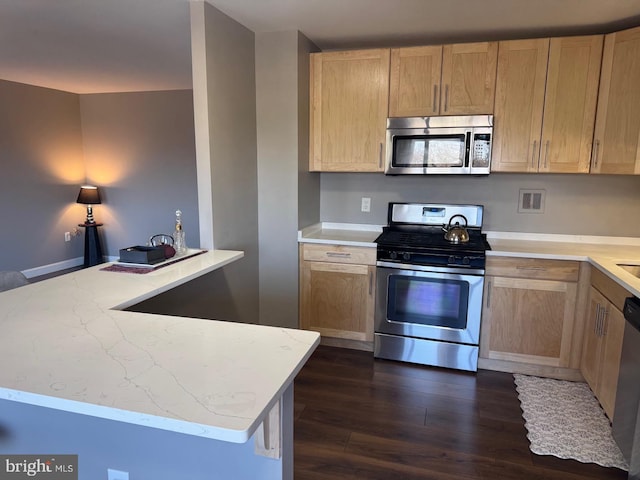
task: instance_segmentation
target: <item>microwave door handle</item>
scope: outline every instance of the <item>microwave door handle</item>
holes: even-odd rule
[[[465,162],[465,168],[469,168],[470,166],[470,157],[472,149],[471,150],[472,144],[471,146],[472,138],[472,132],[471,130],[467,130],[465,136],[466,136],[465,141],[465,159],[464,164]]]

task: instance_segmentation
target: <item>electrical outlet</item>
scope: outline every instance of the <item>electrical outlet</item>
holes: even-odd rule
[[[117,470],[113,469],[108,469],[107,472],[108,472],[108,476],[107,480],[129,480],[129,473],[127,472]]]
[[[371,206],[371,198],[367,197],[362,197],[361,202],[361,212],[370,212]]]
[[[71,233],[69,232],[65,232],[64,234],[64,238],[65,242],[70,242],[71,240]]]

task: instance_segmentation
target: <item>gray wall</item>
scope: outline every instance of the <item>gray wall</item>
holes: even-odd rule
[[[309,172],[309,133],[310,111],[309,91],[310,73],[310,58],[309,53],[319,51],[316,45],[311,42],[303,35],[299,33],[298,40],[298,96],[299,100],[298,107],[298,228],[302,228],[320,221],[320,174],[316,172]]]
[[[390,201],[481,204],[485,206],[484,229],[490,231],[506,231],[584,235],[623,236],[640,237],[640,224],[636,221],[640,207],[640,176],[509,174],[493,174],[483,177],[449,176],[385,176],[381,174],[339,174],[323,173],[322,177],[321,218],[323,222],[340,222],[382,225],[387,223],[387,206]],[[520,188],[544,189],[546,193],[545,211],[541,214],[522,214],[517,211]],[[362,196],[371,197],[371,213],[360,213],[360,205]]]
[[[216,141],[217,93],[206,88],[208,83],[201,80],[214,78],[216,74],[209,68],[194,75],[195,86],[200,81],[205,92],[195,90],[196,105],[210,103],[206,116],[196,110],[196,129],[199,143],[206,134],[206,142],[199,144],[198,172],[199,182],[207,192],[201,199],[216,198],[219,204],[201,206],[200,214],[207,223],[207,209],[212,212],[211,222],[215,224],[214,233],[221,229],[227,235],[236,235],[244,231],[250,236],[226,243],[227,248],[245,249],[248,258],[129,308],[137,311],[275,325],[295,328],[298,324],[298,281],[297,232],[300,220],[315,223],[320,220],[320,174],[308,172],[308,129],[309,107],[308,93],[309,51],[318,50],[306,37],[295,31],[260,34],[255,40],[257,151],[257,196],[253,205],[236,197],[244,192],[252,196],[252,186],[244,181],[241,190],[214,185],[220,164]],[[256,256],[250,241],[252,232],[238,228],[234,223],[238,214],[257,222],[259,229],[259,262],[257,277],[259,281],[259,317],[250,308],[240,309],[243,304],[251,305],[254,298],[253,285],[242,280],[252,275],[252,265],[241,265]],[[231,206],[228,219],[222,224],[218,211]],[[215,45],[207,46],[205,64],[212,60],[209,53],[216,50]],[[253,168],[247,165],[243,172],[249,179]],[[194,56],[194,72],[198,72],[201,66]],[[199,56],[206,53],[195,44],[194,50]],[[224,165],[233,175],[237,166]],[[204,36],[195,28],[196,35],[204,43]],[[206,229],[202,229],[203,242],[207,242]],[[221,240],[215,237],[216,248],[221,248]],[[232,207],[235,201],[244,211]],[[248,134],[250,128],[240,128]],[[216,37],[208,36],[207,43]],[[209,159],[201,166],[203,158]]]
[[[83,221],[85,214],[82,207],[75,203],[80,184],[84,181],[85,173],[82,156],[81,132],[78,96],[69,93],[0,80],[0,165],[2,169],[0,176],[0,220],[2,224],[0,231],[0,270],[22,270],[62,261],[82,255],[83,249],[82,237],[76,237],[69,243],[64,242],[64,231],[70,231]]]
[[[4,247],[0,256],[0,270],[22,270],[82,259],[84,244],[83,230],[69,242],[64,242],[64,232],[72,232],[86,217],[85,207],[74,203],[81,184],[89,182],[100,186],[104,203],[94,208],[96,220],[104,223],[101,232],[105,254],[117,256],[120,247],[146,243],[151,234],[173,231],[175,209],[183,210],[188,243],[195,247],[199,246],[192,91],[141,92],[118,94],[81,95],[0,80],[0,157],[3,173],[0,177],[0,219],[7,228],[0,229],[0,241]]]
[[[194,105],[201,240],[201,246],[208,248],[242,250],[246,253],[243,259],[205,277],[199,287],[206,294],[189,297],[195,303],[191,308],[203,313],[199,316],[257,323],[259,317],[258,216],[258,202],[256,124],[255,39],[251,31],[205,2],[192,2],[191,7]],[[163,299],[169,304],[174,294],[179,299],[178,292],[171,292]]]
[[[102,230],[105,254],[118,257],[120,248],[134,245],[144,245],[152,234],[174,232],[175,210],[181,209],[188,247],[199,247],[199,241],[192,92],[188,90],[171,91],[98,94],[80,95],[80,104],[84,152],[88,181],[101,187],[103,204],[93,208],[96,220],[104,223]]]
[[[297,293],[298,289],[297,236],[299,216],[319,218],[319,175],[309,178],[308,168],[299,170],[301,158],[308,166],[308,143],[300,140],[308,138],[308,51],[314,46],[302,35],[296,31],[260,34],[256,36],[256,77],[258,161],[258,195],[260,262],[260,324],[298,327]],[[315,188],[303,188],[307,201],[298,206],[299,181],[309,184],[315,182]]]

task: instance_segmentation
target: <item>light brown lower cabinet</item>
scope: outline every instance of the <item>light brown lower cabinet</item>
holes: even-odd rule
[[[574,342],[575,310],[580,266],[580,262],[501,257],[489,257],[487,261],[480,350],[480,367],[509,371],[562,377],[561,370],[573,368],[577,371],[577,365],[572,366],[572,353]]]
[[[339,339],[353,342],[347,345],[357,348],[371,349],[373,340],[373,322],[375,291],[375,272],[376,248],[352,247],[334,245],[302,244],[300,248],[300,328],[318,331],[324,339]]]
[[[610,420],[613,420],[617,385],[625,323],[624,316],[621,311],[605,294],[609,295],[612,300],[616,301],[615,297],[624,297],[630,295],[624,289],[595,269],[592,269],[592,284],[589,297],[589,313],[588,320],[584,333],[584,340],[582,353],[581,370],[583,376],[590,386]],[[602,288],[604,295],[598,288]]]

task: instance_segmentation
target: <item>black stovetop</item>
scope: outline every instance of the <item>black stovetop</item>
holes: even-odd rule
[[[461,267],[466,268],[485,269],[485,251],[491,249],[485,234],[481,233],[480,229],[468,229],[469,241],[462,243],[452,243],[444,238],[445,233],[441,227],[406,225],[385,226],[381,235],[376,239],[377,247],[377,261],[382,262],[388,262],[429,266]]]
[[[491,249],[484,234],[478,229],[468,229],[469,237],[469,241],[462,243],[452,243],[444,238],[445,232],[439,227],[431,227],[404,225],[403,226],[395,225],[392,227],[384,227],[382,233],[375,241],[379,247],[390,248],[430,250],[428,249],[458,251],[463,250],[473,252],[483,252]]]

